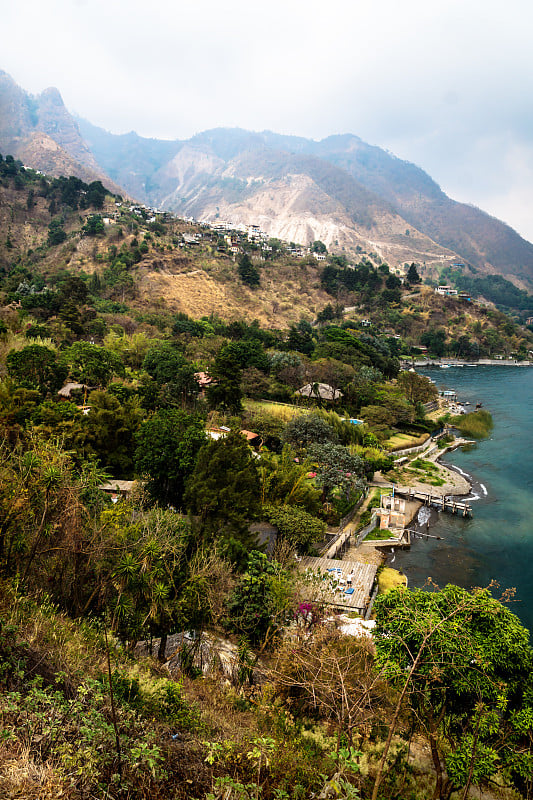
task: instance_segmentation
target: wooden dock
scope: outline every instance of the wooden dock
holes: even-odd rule
[[[329,605],[345,610],[358,612],[364,614],[370,600],[378,567],[375,565],[323,557],[302,557],[299,566],[300,570],[305,571],[309,569],[315,572],[319,572],[325,578],[332,578],[338,581],[346,581],[348,574],[353,571],[352,587],[355,591],[351,594],[345,594],[346,585],[341,583],[336,590],[326,591],[323,597],[310,597],[309,600],[314,601],[321,599]],[[336,572],[332,570],[341,570]]]
[[[399,495],[409,500],[415,500],[438,510],[461,515],[465,517],[472,515],[472,510],[470,504],[465,501],[456,501],[453,496],[445,497],[438,495],[433,495],[409,489],[395,487],[395,495]]]

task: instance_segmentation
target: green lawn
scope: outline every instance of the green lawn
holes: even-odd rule
[[[438,465],[434,462],[426,459],[416,458],[409,463],[409,465],[404,468],[404,471],[415,475],[420,481],[433,486],[442,486],[446,481],[440,477],[440,470]]]
[[[381,529],[376,527],[369,535],[365,537],[365,541],[380,540],[386,540],[396,538],[394,534],[390,530],[386,529]]]

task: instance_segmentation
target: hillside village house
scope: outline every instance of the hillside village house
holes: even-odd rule
[[[457,290],[448,285],[440,285],[435,289],[435,293],[444,296],[457,296],[458,292]]]

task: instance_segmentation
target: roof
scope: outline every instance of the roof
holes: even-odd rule
[[[378,567],[376,565],[322,557],[317,557],[304,556],[298,565],[299,570],[305,572],[308,568],[314,572],[318,571],[325,577],[329,576],[334,581],[345,579],[351,572],[353,593],[347,595],[344,590],[331,591],[326,594],[325,601],[328,605],[362,611],[366,609],[371,596]],[[312,595],[309,600],[317,600]]]
[[[328,400],[335,400],[343,396],[343,393],[329,385],[324,383],[309,383],[299,389],[296,393],[302,396],[313,397]]]
[[[58,395],[69,398],[72,391],[80,390],[84,389],[88,389],[92,388],[82,383],[68,382],[58,391]]]
[[[257,438],[260,438],[259,434],[246,430],[241,430],[240,432],[248,441],[252,441]]]
[[[278,533],[278,529],[274,526],[266,521],[254,522],[249,525],[249,531],[256,535],[259,547],[264,547],[266,554],[270,556],[273,554],[276,543]]]
[[[124,493],[128,493],[132,491],[133,485],[137,482],[133,481],[112,479],[106,483],[100,485],[98,488],[104,491],[113,492]]]

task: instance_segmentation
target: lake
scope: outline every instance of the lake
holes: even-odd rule
[[[393,567],[405,571],[411,587],[422,587],[429,575],[440,587],[450,582],[468,588],[487,585],[495,579],[502,589],[515,588],[516,594],[510,608],[533,633],[533,367],[465,367],[426,369],[422,372],[432,378],[440,388],[456,389],[459,401],[470,401],[472,411],[478,401],[493,415],[494,429],[489,439],[482,440],[471,449],[454,451],[443,458],[443,462],[456,467],[468,475],[473,484],[472,503],[473,518],[465,519],[442,513],[432,513],[429,532],[433,536],[441,536],[441,540],[416,537],[410,551],[399,551],[387,560]],[[492,590],[498,598],[498,590]]]

